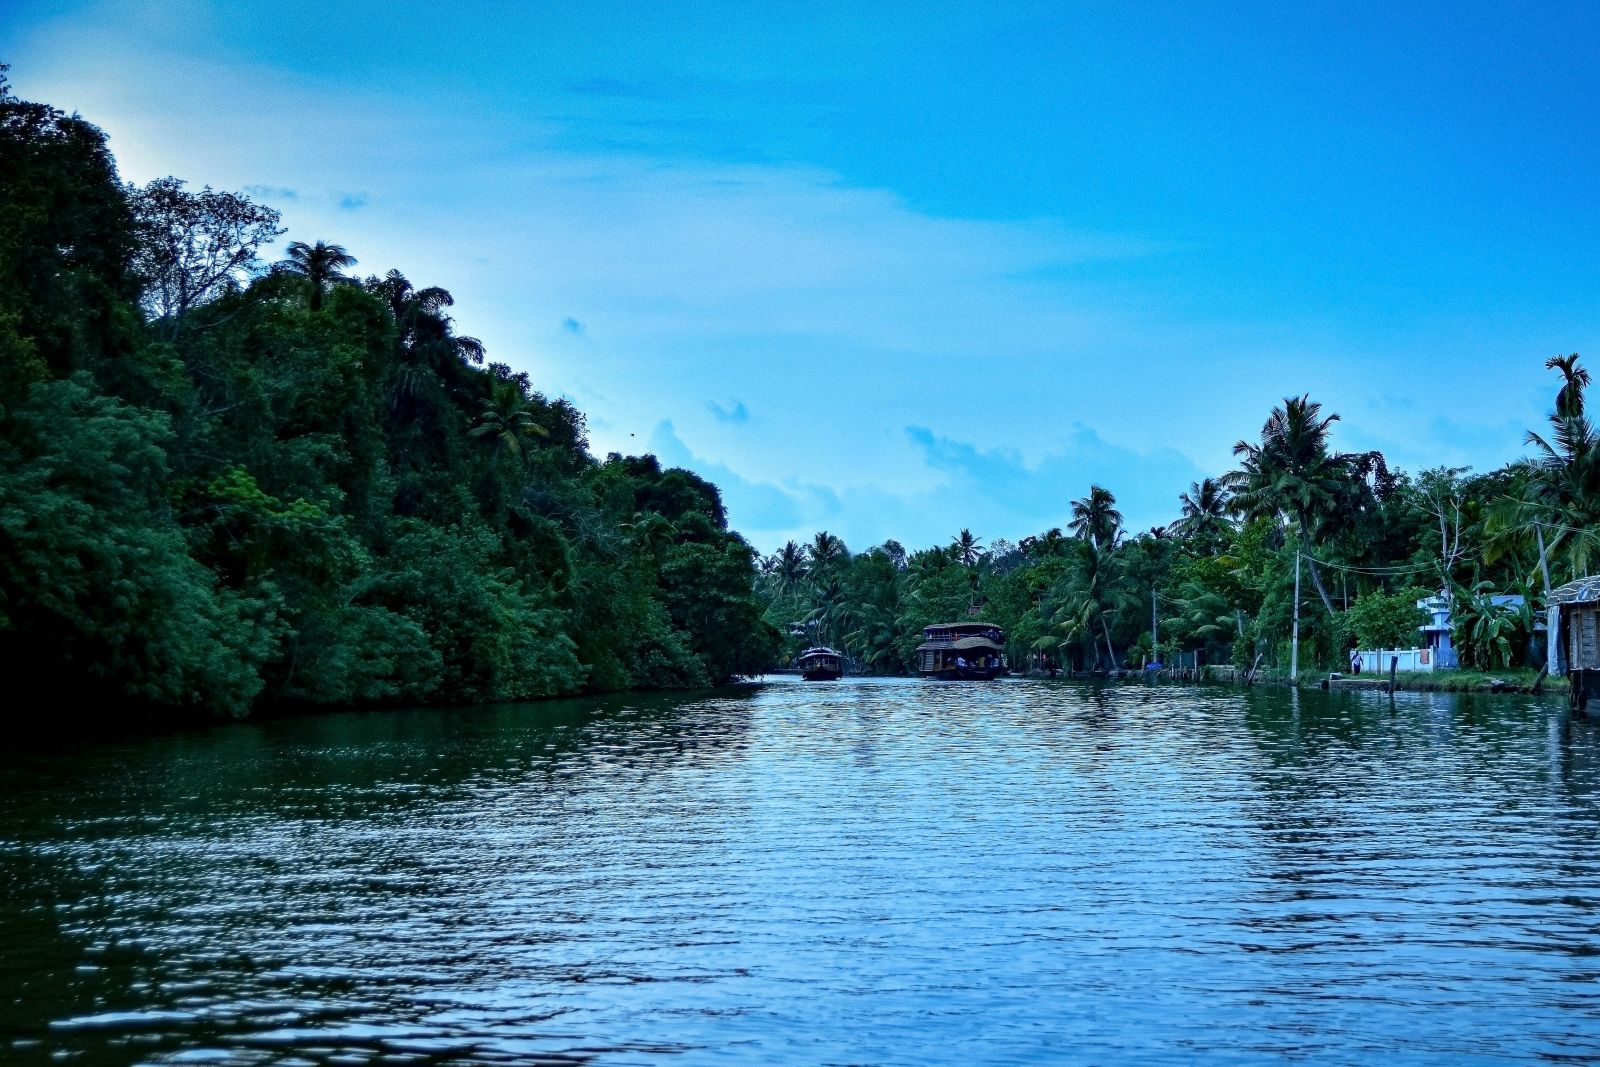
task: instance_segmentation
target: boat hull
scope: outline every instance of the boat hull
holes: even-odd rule
[[[842,677],[842,670],[829,668],[824,668],[811,671],[802,670],[802,679],[809,682],[826,681],[834,681]]]
[[[928,672],[923,676],[948,681],[964,680],[981,681],[992,681],[1001,674],[1001,668],[946,668],[933,672]]]

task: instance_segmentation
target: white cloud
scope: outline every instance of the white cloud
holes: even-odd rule
[[[817,167],[574,148],[570,128],[547,117],[564,101],[516,102],[430,84],[425,92],[352,91],[219,48],[206,6],[151,5],[139,19],[116,7],[37,31],[15,51],[18,91],[81,112],[107,129],[126,175],[143,181],[172,172],[196,185],[257,189],[283,211],[293,239],[339,241],[372,273],[396,267],[418,282],[451,288],[462,327],[549,392],[569,395],[590,414],[596,451],[636,451],[648,439],[726,485],[736,518],[764,537],[828,524],[853,539],[939,540],[962,525],[1013,538],[1062,521],[1067,501],[1095,481],[1114,488],[1136,525],[1164,521],[1190,478],[1225,468],[1233,440],[1254,434],[1272,403],[1307,390],[1344,415],[1346,442],[1385,441],[1405,463],[1499,463],[1517,447],[1498,444],[1506,425],[1534,425],[1548,399],[1537,352],[1511,360],[1524,324],[1469,323],[1354,339],[1348,324],[1294,320],[1233,323],[1175,311],[1168,290],[1206,254],[1155,235],[1077,232],[1052,219],[943,218]],[[760,433],[715,408],[705,398],[740,398],[761,413]],[[606,96],[588,91],[586,108],[606,108]],[[1485,387],[1490,366],[1506,383]]]
[[[968,442],[941,437],[919,426],[903,431],[936,483],[928,488],[855,487],[841,492],[797,478],[770,481],[752,480],[725,465],[696,455],[681,439],[672,423],[663,421],[650,436],[648,446],[665,464],[690,468],[721,487],[732,524],[766,552],[788,539],[803,539],[825,527],[858,551],[892,537],[911,547],[945,543],[961,525],[982,531],[986,538],[1004,537],[1013,540],[1067,523],[1071,499],[1085,495],[1092,484],[1102,484],[1115,492],[1130,531],[1165,524],[1177,516],[1177,494],[1204,473],[1176,452],[1165,450],[1144,453],[1111,445],[1086,426],[1074,427],[1069,445],[1031,464],[1013,449],[979,450]]]

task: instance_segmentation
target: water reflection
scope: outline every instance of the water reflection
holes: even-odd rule
[[[993,685],[851,680],[827,686],[779,682],[758,693],[341,716],[225,727],[157,739],[54,746],[0,757],[0,1006],[1,1058],[176,1062],[689,1062],[987,1062],[1191,1058],[1439,1061],[1600,1056],[1600,810],[1600,740],[1592,723],[1567,723],[1559,705],[1523,699],[1008,681]]]

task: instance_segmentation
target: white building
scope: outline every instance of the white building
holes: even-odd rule
[[[1418,607],[1428,614],[1428,620],[1420,629],[1422,636],[1421,645],[1432,654],[1428,657],[1434,666],[1421,668],[1425,670],[1440,669],[1452,669],[1458,667],[1458,660],[1452,644],[1450,599],[1442,594],[1436,594],[1417,601]],[[1499,600],[1522,600],[1518,598],[1495,598]]]
[[[1429,618],[1419,629],[1421,636],[1418,648],[1362,651],[1353,654],[1360,658],[1360,671],[1365,672],[1388,672],[1392,659],[1399,657],[1399,671],[1428,672],[1440,669],[1455,669],[1460,665],[1452,641],[1451,600],[1443,594],[1435,594],[1417,601],[1417,605]],[[1495,605],[1520,607],[1526,599],[1520,595],[1497,595],[1490,598]]]

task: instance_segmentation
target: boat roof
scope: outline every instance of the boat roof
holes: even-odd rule
[[[998,631],[1003,632],[998,624],[991,622],[960,622],[958,623],[944,623],[932,624],[924,628],[925,632],[937,630],[943,631],[985,633],[992,631]]]
[[[1570,604],[1600,602],[1600,576],[1592,576],[1564,584],[1551,592],[1547,601],[1552,604]]]
[[[806,649],[800,653],[800,658],[803,658],[816,655],[823,655],[840,656],[839,652],[827,647],[819,646]]]
[[[953,641],[950,647],[956,650],[982,649],[989,650],[999,650],[1001,646],[996,642],[986,637],[980,636],[970,636]]]
[[[928,649],[952,650],[959,651],[975,650],[998,653],[1003,651],[1003,645],[985,636],[974,635],[947,642],[941,641],[925,641],[917,647],[917,651]]]

